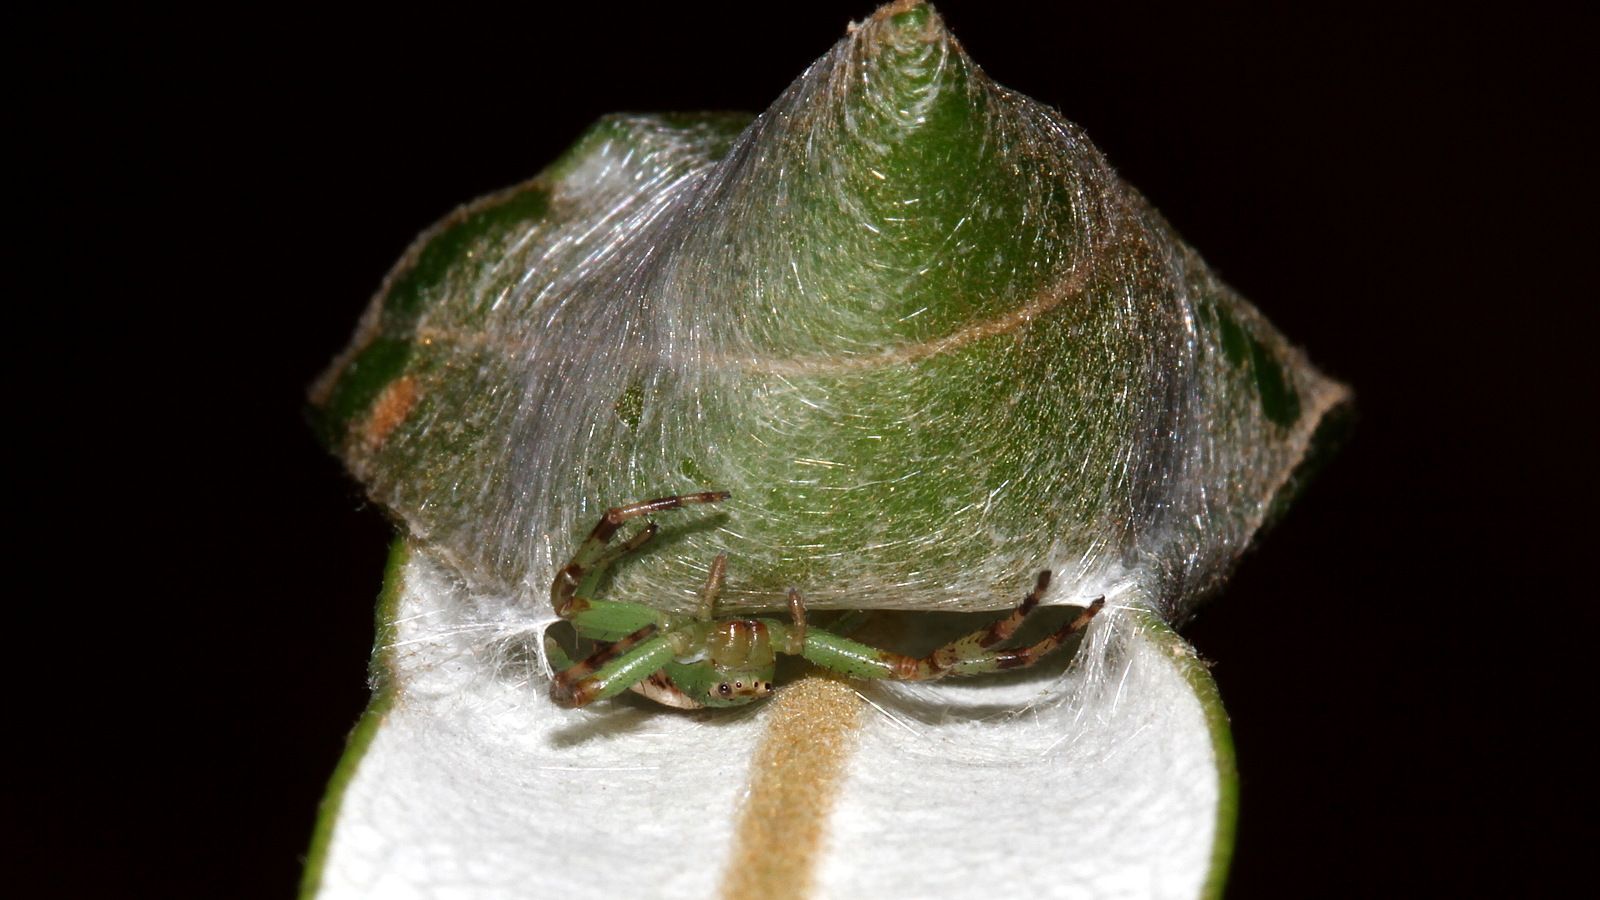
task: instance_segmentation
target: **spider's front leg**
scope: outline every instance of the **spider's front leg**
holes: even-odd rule
[[[663,497],[608,509],[569,561],[556,575],[551,586],[551,601],[556,614],[569,619],[588,604],[576,595],[579,587],[588,576],[602,571],[622,556],[639,549],[657,534],[657,528],[653,522],[615,548],[609,545],[619,529],[627,520],[658,511],[679,509],[686,505],[716,503],[727,499],[732,495],[726,491],[709,491],[700,493]]]
[[[653,523],[616,547],[607,547],[622,521],[654,510],[678,508],[687,503],[709,503],[728,498],[728,492],[707,492],[701,494],[663,498],[609,510],[552,586],[552,597],[558,612],[572,624],[580,637],[610,642],[574,665],[555,639],[546,637],[546,654],[559,670],[551,684],[551,698],[559,705],[572,708],[632,690],[667,706],[689,709],[700,708],[703,704],[683,691],[673,680],[666,666],[704,640],[704,628],[682,630],[682,619],[641,604],[589,600],[576,595],[577,585],[621,556],[640,547],[657,533]],[[727,556],[720,553],[713,563],[702,596],[701,621],[710,620],[726,574]]]
[[[659,634],[657,625],[650,624],[599,650],[580,662],[567,666],[555,676],[551,686],[551,699],[559,705],[570,709],[583,706],[595,700],[610,698],[642,684],[648,686],[641,693],[652,696],[649,686],[654,685],[653,677],[678,654],[679,649],[669,634]],[[553,658],[566,663],[565,655],[557,646]]]
[[[1013,637],[1027,616],[1035,610],[1049,585],[1050,572],[1041,573],[1032,592],[1008,615],[985,628],[957,639],[920,658],[880,649],[814,628],[805,634],[803,656],[812,662],[861,678],[885,678],[899,680],[929,680],[952,676],[964,676],[1031,666],[1076,634],[1083,631],[1104,605],[1104,596],[1095,600],[1079,615],[1056,631],[1033,644],[1018,648],[994,649],[1000,644]]]

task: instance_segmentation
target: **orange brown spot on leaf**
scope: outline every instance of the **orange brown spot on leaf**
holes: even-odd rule
[[[367,416],[361,423],[357,432],[359,441],[364,451],[373,452],[380,450],[394,430],[404,422],[416,405],[420,392],[418,382],[413,376],[407,375],[394,380],[384,387],[372,404]]]

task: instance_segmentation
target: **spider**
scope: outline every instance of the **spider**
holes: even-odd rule
[[[667,706],[684,709],[739,706],[770,695],[777,653],[798,655],[815,664],[861,679],[929,680],[1031,666],[1086,627],[1105,602],[1098,597],[1076,618],[1029,647],[995,649],[1013,636],[1047,591],[1051,572],[1042,570],[1032,591],[1007,616],[918,658],[876,648],[808,625],[802,595],[793,587],[788,591],[789,622],[774,618],[717,618],[716,607],[728,564],[725,553],[715,557],[695,615],[676,614],[633,603],[589,599],[578,594],[581,583],[650,541],[658,531],[654,521],[614,547],[611,542],[624,522],[650,513],[727,500],[729,491],[709,491],[654,499],[608,509],[552,584],[551,599],[557,615],[572,623],[579,635],[603,644],[595,653],[574,664],[553,640],[547,641],[547,652],[560,670],[554,679],[550,696],[559,705],[573,709],[632,690]]]

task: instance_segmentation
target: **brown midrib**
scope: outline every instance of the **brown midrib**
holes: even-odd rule
[[[769,702],[763,739],[752,757],[744,803],[735,820],[728,866],[723,875],[720,896],[725,900],[763,900],[810,897],[823,853],[832,812],[854,753],[866,703],[848,683],[828,676],[810,676],[785,687]]]

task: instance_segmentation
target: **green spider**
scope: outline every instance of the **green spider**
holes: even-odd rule
[[[631,690],[670,707],[689,709],[743,705],[771,694],[777,653],[802,656],[812,663],[861,679],[928,680],[1031,666],[1087,626],[1105,602],[1098,597],[1075,619],[1029,647],[994,649],[1012,637],[1040,601],[1050,582],[1050,571],[1041,571],[1033,590],[1008,616],[919,658],[880,649],[808,626],[801,594],[792,587],[788,594],[790,621],[768,618],[716,618],[716,606],[726,571],[727,555],[717,555],[695,615],[673,614],[639,604],[596,600],[578,596],[579,584],[644,545],[658,532],[654,522],[614,547],[610,544],[623,522],[653,512],[724,501],[730,493],[717,491],[660,498],[609,509],[553,581],[550,598],[557,614],[572,623],[579,635],[605,644],[586,659],[573,664],[554,641],[547,641],[547,652],[561,670],[554,679],[550,696],[560,706],[575,708]]]

